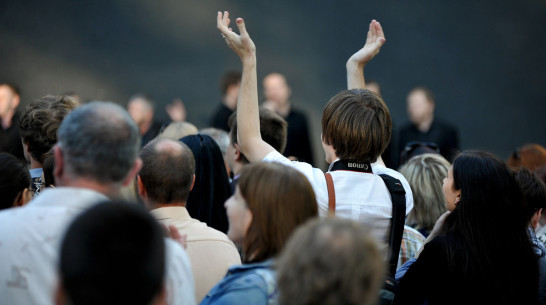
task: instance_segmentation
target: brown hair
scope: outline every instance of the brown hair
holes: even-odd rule
[[[153,140],[144,147],[140,154],[143,163],[139,175],[149,197],[154,203],[163,204],[186,202],[190,192],[195,171],[195,160],[191,149],[185,144],[181,142],[163,138],[159,138]],[[160,144],[167,142],[179,147],[159,147]]]
[[[305,176],[296,170],[279,163],[257,163],[246,165],[243,169],[238,184],[241,194],[245,200],[248,207],[252,214],[252,221],[246,233],[243,245],[243,262],[259,262],[271,258],[279,253],[296,227],[302,224],[307,220],[318,215],[317,203],[313,189]]]
[[[260,131],[262,139],[276,150],[282,154],[285,150],[287,138],[287,122],[281,117],[273,111],[270,110],[263,107],[259,107]],[[237,143],[237,113],[235,112],[229,117],[228,124],[230,131],[231,146]],[[247,158],[242,154],[244,164],[245,163],[249,163]]]
[[[334,149],[337,157],[344,160],[353,160],[359,162],[369,161],[370,162],[375,162],[379,156],[383,153],[390,141],[392,129],[392,120],[388,109],[381,97],[370,91],[365,89],[354,89],[342,91],[330,99],[323,112],[322,121],[322,136],[324,143],[331,145]]]
[[[546,164],[546,149],[542,146],[538,144],[531,143],[519,148],[511,155],[507,161],[507,165],[512,169],[516,169],[519,167],[523,167],[533,171],[542,166]]]
[[[20,133],[23,142],[28,143],[28,148],[33,158],[38,162],[43,163],[43,156],[57,143],[57,132],[62,122],[71,110],[75,109],[78,105],[68,98],[61,96],[55,96],[47,95],[29,104],[19,121]]]
[[[239,84],[241,81],[242,75],[240,71],[227,71],[222,77],[219,84],[220,90],[223,97],[227,92],[229,86]]]
[[[279,298],[279,304],[284,305],[296,304],[300,305],[323,304],[331,305],[354,304],[366,305],[373,304],[377,301],[378,292],[386,271],[384,259],[378,247],[377,242],[365,226],[350,220],[336,217],[329,217],[310,221],[296,231],[293,236],[288,242],[285,249],[277,262]]]

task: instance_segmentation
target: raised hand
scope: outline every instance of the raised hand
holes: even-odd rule
[[[377,55],[380,50],[381,46],[385,43],[386,39],[381,26],[380,23],[373,19],[369,26],[369,30],[367,34],[367,38],[364,47],[359,50],[354,54],[350,58],[348,63],[351,62],[356,63],[362,66],[367,63]]]
[[[255,59],[255,55],[256,49],[254,44],[246,30],[244,21],[241,17],[236,19],[236,23],[239,30],[240,34],[236,34],[229,26],[230,22],[229,16],[229,12],[225,11],[224,13],[218,12],[217,19],[217,28],[219,29],[227,44],[240,58],[243,61],[251,59]]]

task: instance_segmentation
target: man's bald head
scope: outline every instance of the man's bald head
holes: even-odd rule
[[[145,188],[146,200],[154,204],[178,204],[185,203],[193,185],[195,169],[195,161],[191,149],[181,142],[163,138],[158,138],[147,144],[142,150],[140,154],[143,164],[139,174],[142,183],[140,185]]]

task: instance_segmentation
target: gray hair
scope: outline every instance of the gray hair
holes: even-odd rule
[[[138,157],[141,139],[137,127],[127,112],[119,105],[109,102],[91,102],[76,109],[67,116],[61,125],[58,132],[58,144],[62,151],[67,168],[74,175],[93,179],[101,183],[119,183],[127,176]]]
[[[218,145],[221,151],[223,156],[225,156],[226,155],[230,140],[229,135],[226,131],[219,129],[210,127],[210,128],[201,129],[199,132],[201,134],[208,135],[214,139]]]

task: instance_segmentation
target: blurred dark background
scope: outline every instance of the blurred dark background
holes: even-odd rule
[[[388,39],[380,54],[366,68],[366,76],[379,82],[397,128],[407,122],[405,98],[408,91],[419,84],[429,87],[436,96],[436,116],[459,126],[462,149],[478,148],[490,151],[505,160],[517,147],[529,142],[546,145],[546,0],[456,1],[327,1],[266,1],[262,0],[226,1],[211,0],[193,1],[136,0],[132,1],[75,1],[1,0],[0,5],[0,80],[16,83],[22,90],[22,107],[44,95],[75,91],[84,100],[107,100],[125,105],[131,95],[138,92],[150,94],[157,101],[156,117],[165,121],[168,117],[163,107],[177,97],[183,100],[188,110],[188,120],[200,128],[207,127],[211,114],[220,101],[219,80],[224,71],[241,68],[239,60],[225,44],[216,28],[216,11],[229,10],[232,17],[244,17],[250,34],[257,46],[259,83],[268,72],[278,71],[286,75],[293,91],[292,103],[310,117],[315,158],[320,167],[324,156],[320,143],[320,119],[323,107],[330,97],[346,87],[345,62],[350,55],[364,44],[368,25],[371,19],[380,20]]]

